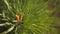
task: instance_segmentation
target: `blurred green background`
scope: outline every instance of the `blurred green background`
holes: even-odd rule
[[[59,34],[60,32],[60,0],[0,0],[0,13],[3,13],[5,15],[3,16],[4,18],[8,17],[11,19],[9,20],[14,20],[15,19],[15,15],[16,15],[21,12],[24,13],[23,22],[22,26],[16,28],[18,28],[17,31],[18,29],[17,33],[20,34]]]

